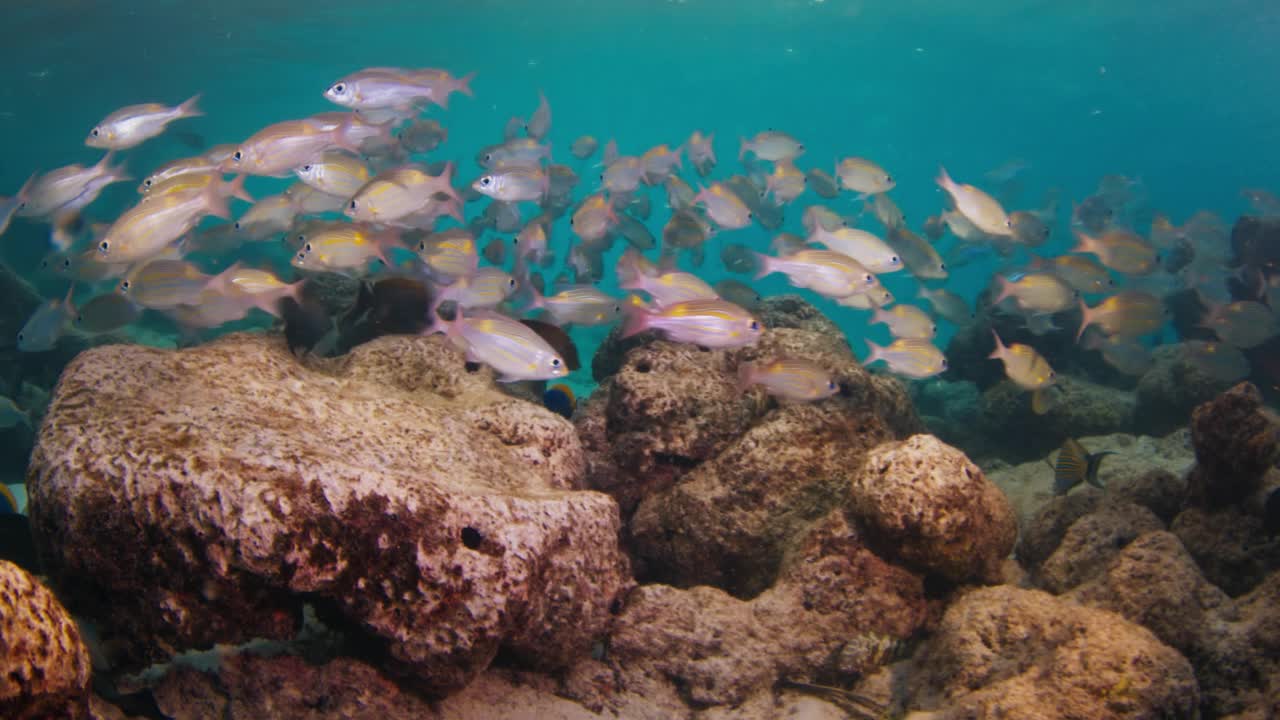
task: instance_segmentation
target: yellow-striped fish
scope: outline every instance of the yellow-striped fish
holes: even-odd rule
[[[464,317],[460,311],[454,322],[443,322],[450,340],[465,347],[467,361],[484,363],[498,372],[498,382],[511,382],[525,380],[545,380],[567,376],[568,369],[564,359],[537,332],[520,322],[493,312],[480,311]]]
[[[348,199],[352,198],[372,178],[369,169],[362,160],[345,152],[329,151],[310,163],[297,168],[293,171],[301,181],[323,193]]]
[[[833,395],[839,391],[839,387],[824,368],[810,361],[792,357],[780,357],[762,362],[743,362],[738,369],[739,386],[745,389],[755,385],[762,385],[769,394],[788,400],[805,402],[819,400]]]
[[[1064,495],[1078,485],[1085,482],[1100,489],[1106,488],[1097,477],[1102,458],[1115,453],[1111,451],[1104,451],[1090,454],[1076,439],[1068,438],[1059,450],[1054,465],[1054,491],[1056,495]]]
[[[1024,390],[1037,391],[1056,383],[1056,374],[1045,359],[1035,349],[1023,344],[1015,343],[1005,346],[996,331],[992,330],[992,334],[995,341],[995,348],[988,359],[998,359],[1003,362],[1007,377]]]
[[[633,301],[623,306],[628,317],[620,337],[629,337],[649,329],[659,330],[669,340],[714,348],[729,348],[755,344],[761,335],[762,325],[751,313],[736,305],[720,299],[703,299],[687,301],[653,309]]]

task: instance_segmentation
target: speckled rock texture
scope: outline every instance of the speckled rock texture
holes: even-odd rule
[[[89,712],[90,656],[74,621],[50,590],[17,565],[0,560],[0,716],[6,720],[41,720],[45,718],[86,718]]]
[[[1059,595],[1092,577],[1102,569],[1126,546],[1143,533],[1165,529],[1164,523],[1145,507],[1129,503],[1104,506],[1095,512],[1083,516],[1070,525],[1057,547],[1038,569],[1035,576],[1040,586]]]
[[[1056,386],[1054,403],[1044,415],[1038,415],[1032,410],[1031,394],[1006,380],[982,392],[980,420],[981,429],[1001,457],[1009,461],[1021,461],[1043,456],[1060,445],[1062,438],[1112,434],[1130,430],[1135,402],[1131,392],[1060,374]]]
[[[1280,456],[1280,427],[1269,414],[1262,413],[1262,398],[1256,387],[1249,383],[1241,383],[1194,410],[1191,421],[1192,440],[1196,453],[1197,465],[1189,477],[1188,503],[1202,507],[1217,508],[1240,503],[1257,490],[1262,476]]]
[[[885,660],[875,649],[910,636],[923,626],[928,612],[921,578],[884,561],[865,547],[856,528],[838,511],[833,511],[788,552],[776,584],[748,602],[705,585],[686,590],[663,585],[642,585],[631,594],[610,638],[609,656],[627,689],[645,696],[672,682],[689,706],[734,705],[783,678],[811,682],[820,677],[849,678],[871,670]]]
[[[860,472],[853,476],[849,506],[851,515],[867,528],[874,547],[888,557],[895,557],[917,569],[942,576],[954,582],[1001,582],[1001,565],[1010,554],[1017,536],[1017,520],[1007,498],[964,454],[930,435],[915,435],[904,441],[882,444],[869,453]]]
[[[486,370],[468,374],[460,354],[436,339],[387,336],[336,360],[299,364],[279,338],[236,334],[197,348],[178,352],[116,345],[85,353],[68,368],[56,391],[29,470],[33,529],[54,581],[124,647],[125,667],[166,659],[173,651],[257,637],[284,639],[296,628],[304,597],[329,602],[387,653],[388,666],[430,691],[454,690],[487,666],[501,648],[535,666],[562,667],[582,655],[606,628],[612,606],[632,585],[627,561],[618,548],[618,507],[606,495],[578,491],[584,464],[573,426],[551,412],[497,391]]]
[[[914,659],[917,669],[910,679],[912,709],[932,711],[931,720],[994,718],[1033,718],[1037,720],[1193,718],[1199,705],[1199,690],[1190,665],[1181,654],[1159,641],[1151,632],[1111,612],[1087,608],[1040,591],[1000,586],[970,591],[948,607],[935,634],[929,638]]]
[[[789,539],[809,523],[844,504],[852,478],[869,448],[920,429],[908,397],[900,381],[866,372],[850,352],[841,335],[786,327],[766,331],[755,346],[727,351],[706,351],[693,346],[656,341],[631,349],[620,370],[600,387],[576,420],[587,453],[589,485],[617,497],[627,524],[640,579],[684,586],[712,584],[748,599],[771,585]],[[784,355],[806,358],[828,368],[842,392],[817,403],[780,403],[758,388],[743,391],[736,382],[740,363]],[[795,318],[806,305],[799,305],[786,317]],[[805,327],[820,322],[816,313]]]
[[[1178,427],[1185,426],[1190,415],[1197,406],[1212,399],[1232,385],[1208,376],[1182,357],[1180,347],[1173,345],[1162,345],[1153,350],[1154,365],[1139,381],[1136,391],[1137,402],[1134,413],[1134,432],[1151,435],[1163,435]]]
[[[1169,527],[1195,559],[1205,577],[1234,597],[1248,592],[1272,572],[1280,568],[1280,544],[1265,532],[1261,519],[1235,506],[1215,511],[1209,511],[1192,506],[1179,514]]]

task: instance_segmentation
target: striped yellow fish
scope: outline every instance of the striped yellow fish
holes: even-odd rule
[[[788,400],[804,402],[818,400],[829,397],[839,391],[839,386],[832,379],[829,372],[813,362],[797,358],[780,357],[763,362],[745,362],[740,365],[738,371],[739,385],[744,389],[754,385],[761,385],[771,395]]]
[[[1054,467],[1054,492],[1058,495],[1065,495],[1074,487],[1085,482],[1100,489],[1106,489],[1097,476],[1102,458],[1115,453],[1111,451],[1103,451],[1091,454],[1075,439],[1067,438],[1059,450]]]

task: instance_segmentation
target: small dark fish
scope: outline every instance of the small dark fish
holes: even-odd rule
[[[281,316],[284,321],[284,332],[288,348],[295,354],[304,354],[311,351],[329,334],[333,327],[333,322],[321,298],[314,292],[308,292],[314,286],[309,282],[301,291],[301,304],[290,297],[283,298],[280,304]]]
[[[109,292],[93,298],[81,306],[74,322],[77,329],[84,332],[96,334],[110,332],[126,326],[137,320],[143,311],[125,295],[117,292]]]
[[[581,367],[577,348],[566,331],[558,326],[548,322],[532,319],[521,319],[520,322],[536,333],[554,349],[564,361],[569,372],[574,372]]]
[[[713,287],[720,297],[748,310],[755,310],[759,308],[763,300],[760,294],[752,288],[744,283],[731,279],[718,281]]]
[[[807,183],[808,187],[812,188],[821,198],[830,199],[837,197],[839,193],[839,188],[835,179],[830,174],[819,168],[813,168],[806,172]]]
[[[1085,482],[1100,489],[1105,487],[1097,477],[1102,458],[1115,453],[1111,451],[1103,451],[1091,454],[1075,439],[1068,438],[1060,449],[1054,467],[1055,480],[1054,491],[1056,495],[1064,495],[1077,485]]]
[[[574,394],[568,386],[563,384],[556,384],[546,389],[543,394],[543,400],[545,407],[567,419],[572,419],[573,414],[576,407],[576,399]]]
[[[388,277],[375,282],[372,287],[372,302],[368,314],[368,322],[381,334],[418,334],[427,327],[433,296],[426,282],[412,277]]]
[[[649,196],[646,192],[640,192],[635,196],[627,207],[627,211],[631,214],[642,220],[648,220],[651,215],[652,208]]]
[[[198,151],[204,151],[207,147],[207,142],[205,138],[202,134],[190,131],[176,131],[168,133],[168,135],[190,149]]]
[[[947,228],[946,223],[940,215],[934,215],[927,218],[924,223],[923,228],[924,233],[930,242],[936,242],[944,236]]]
[[[656,238],[643,222],[632,217],[627,213],[617,213],[618,223],[618,231],[627,241],[631,245],[637,249],[644,251],[656,247],[657,243]]]
[[[746,274],[755,274],[757,265],[753,251],[743,245],[732,243],[724,245],[721,251],[721,260],[726,269],[732,272]]]
[[[495,238],[488,243],[483,251],[483,257],[491,264],[496,266],[505,263],[507,245],[503,238]]]

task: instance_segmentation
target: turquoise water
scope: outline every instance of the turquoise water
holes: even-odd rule
[[[571,160],[567,144],[582,134],[617,138],[624,154],[639,154],[656,143],[682,143],[694,128],[715,133],[721,178],[736,171],[737,138],[769,127],[788,131],[807,144],[799,165],[830,170],[838,156],[872,157],[899,178],[893,196],[914,228],[944,206],[933,180],[939,163],[969,182],[1015,157],[1027,160],[1018,207],[1037,207],[1048,188],[1061,188],[1062,200],[1050,252],[1069,248],[1069,202],[1089,195],[1105,173],[1140,178],[1150,211],[1166,211],[1177,223],[1204,207],[1230,220],[1246,209],[1241,187],[1280,188],[1274,150],[1280,137],[1280,100],[1269,90],[1280,67],[1280,5],[1261,1],[1140,3],[1136,2],[567,2],[225,2],[205,4],[154,1],[138,3],[24,2],[9,8],[0,36],[7,82],[0,89],[0,194],[12,193],[31,172],[101,157],[82,143],[88,128],[120,105],[152,101],[176,103],[200,91],[207,116],[180,124],[213,144],[239,141],[266,124],[336,109],[321,96],[332,80],[362,67],[378,65],[432,66],[475,75],[475,99],[455,95],[448,111],[429,111],[449,128],[449,142],[429,158],[457,160],[467,180],[480,174],[472,159],[477,148],[499,141],[507,118],[532,112],[541,89],[551,101],[556,158],[578,167],[585,178],[577,196],[594,190],[593,169]],[[64,291],[65,280],[37,274],[36,263],[47,251],[44,228],[19,220],[4,240],[4,259],[51,297]],[[124,155],[134,176],[192,150],[164,135]],[[113,185],[89,211],[90,220],[107,221],[136,200],[133,182]],[[998,266],[989,261],[958,270],[949,285],[971,300]],[[865,314],[825,305],[855,339],[866,332]],[[763,249],[773,234],[753,226],[722,237]],[[713,282],[723,276],[713,239],[702,274]],[[903,300],[913,294],[913,281],[899,275],[885,282]],[[285,182],[253,178],[254,194],[280,192]],[[552,234],[562,256],[571,235],[563,218]],[[789,290],[777,275],[758,285],[766,295]],[[832,206],[848,214],[857,207],[846,194]],[[799,209],[789,211],[786,230],[799,229]],[[659,211],[649,225],[658,234],[667,215]],[[954,329],[943,322],[940,345]]]

